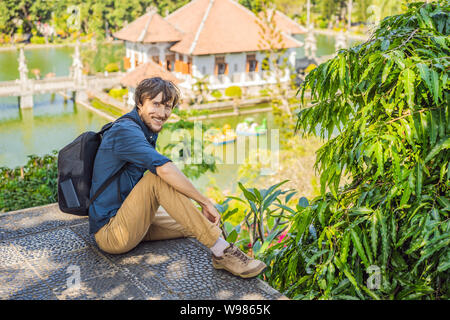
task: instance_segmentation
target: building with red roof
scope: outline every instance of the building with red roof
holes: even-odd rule
[[[198,78],[208,77],[210,90],[223,89],[234,84],[242,87],[261,86],[270,83],[274,83],[275,79],[265,78],[261,66],[265,56],[264,51],[270,48],[264,40],[261,27],[264,23],[261,15],[257,15],[234,0],[194,0],[163,18],[153,9],[129,24],[113,35],[117,38],[124,40],[126,49],[125,67],[129,72],[121,82],[130,88],[129,102],[133,104],[134,84],[144,76],[158,75],[165,79],[175,80],[185,95],[192,95],[192,86]],[[271,44],[278,49],[286,49],[285,56],[293,68],[295,64],[296,49],[304,45],[291,35],[306,32],[305,29],[277,10],[273,10],[268,13],[272,15],[278,29],[281,33],[281,41]],[[288,82],[289,72],[280,80]]]

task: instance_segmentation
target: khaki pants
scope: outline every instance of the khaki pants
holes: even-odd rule
[[[113,218],[95,234],[95,239],[101,250],[113,254],[118,254],[127,252],[137,246],[141,241],[173,239],[183,237],[194,237],[210,249],[221,235],[221,229],[209,221],[196,207],[190,199],[176,190],[156,175],[147,172],[131,191]],[[157,211],[160,205],[167,211]]]

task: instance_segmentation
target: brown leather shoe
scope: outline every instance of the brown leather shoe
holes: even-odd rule
[[[218,257],[213,254],[212,257],[212,264],[215,269],[224,269],[237,276],[244,278],[249,278],[254,277],[258,275],[266,268],[266,264],[259,260],[253,259],[248,256],[232,243],[224,250],[224,254],[220,257]]]

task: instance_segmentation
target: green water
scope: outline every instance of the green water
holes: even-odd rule
[[[250,153],[256,150],[250,147],[250,137],[243,137],[243,148],[236,143],[230,143],[222,145],[208,147],[207,152],[213,155],[218,159],[216,164],[217,170],[213,173],[209,173],[202,176],[193,182],[200,190],[204,191],[205,187],[209,186],[213,181],[223,190],[235,191],[237,186],[238,176],[238,170],[242,162],[241,160],[250,156]],[[231,128],[235,129],[238,123],[249,117],[253,118],[257,123],[261,124],[264,118],[267,120],[268,134],[257,136],[257,150],[262,151],[271,147],[271,129],[275,129],[272,112],[267,113],[259,113],[248,115],[241,115],[233,117],[212,119],[201,121],[206,125],[211,125],[218,128],[223,128],[224,125],[229,124]],[[173,141],[171,138],[172,133],[163,129],[159,135],[157,147],[162,147]],[[245,183],[245,179],[241,182]],[[238,152],[240,157],[238,157]]]
[[[69,69],[73,62],[74,46],[59,46],[56,47],[24,49],[24,53],[30,78],[34,78],[33,69],[39,69],[42,78],[49,73],[55,73],[56,76],[69,76]],[[81,46],[80,51],[84,60],[88,61],[92,71],[97,72],[102,71],[107,64],[113,62],[121,62],[123,56],[125,56],[125,49],[123,44],[101,44],[95,49],[90,46]],[[18,64],[19,50],[5,50],[0,52],[0,81],[14,80],[19,78]]]
[[[27,155],[34,154],[41,156],[50,152],[55,149],[59,150],[74,139],[83,132],[89,130],[99,130],[103,124],[107,123],[108,121],[87,110],[83,106],[78,106],[70,100],[65,103],[62,96],[58,95],[45,94],[33,96],[35,104],[33,108],[20,110],[13,102],[17,102],[17,98],[1,99],[4,100],[1,106],[0,119],[0,166],[13,167],[24,165],[27,160]]]

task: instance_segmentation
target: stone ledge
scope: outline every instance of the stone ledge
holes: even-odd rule
[[[103,252],[97,247],[93,235],[89,234],[87,217],[82,217],[62,213],[56,204],[42,206],[4,213],[0,213],[0,299],[24,299],[31,300],[78,299],[87,300],[96,299],[145,300],[152,299],[177,300],[190,299],[195,300],[288,299],[259,278],[242,279],[222,270],[215,270],[211,264],[210,250],[193,238],[182,238],[173,240],[144,242],[129,252],[119,255],[113,255]],[[81,283],[78,287],[67,287],[79,270]]]

